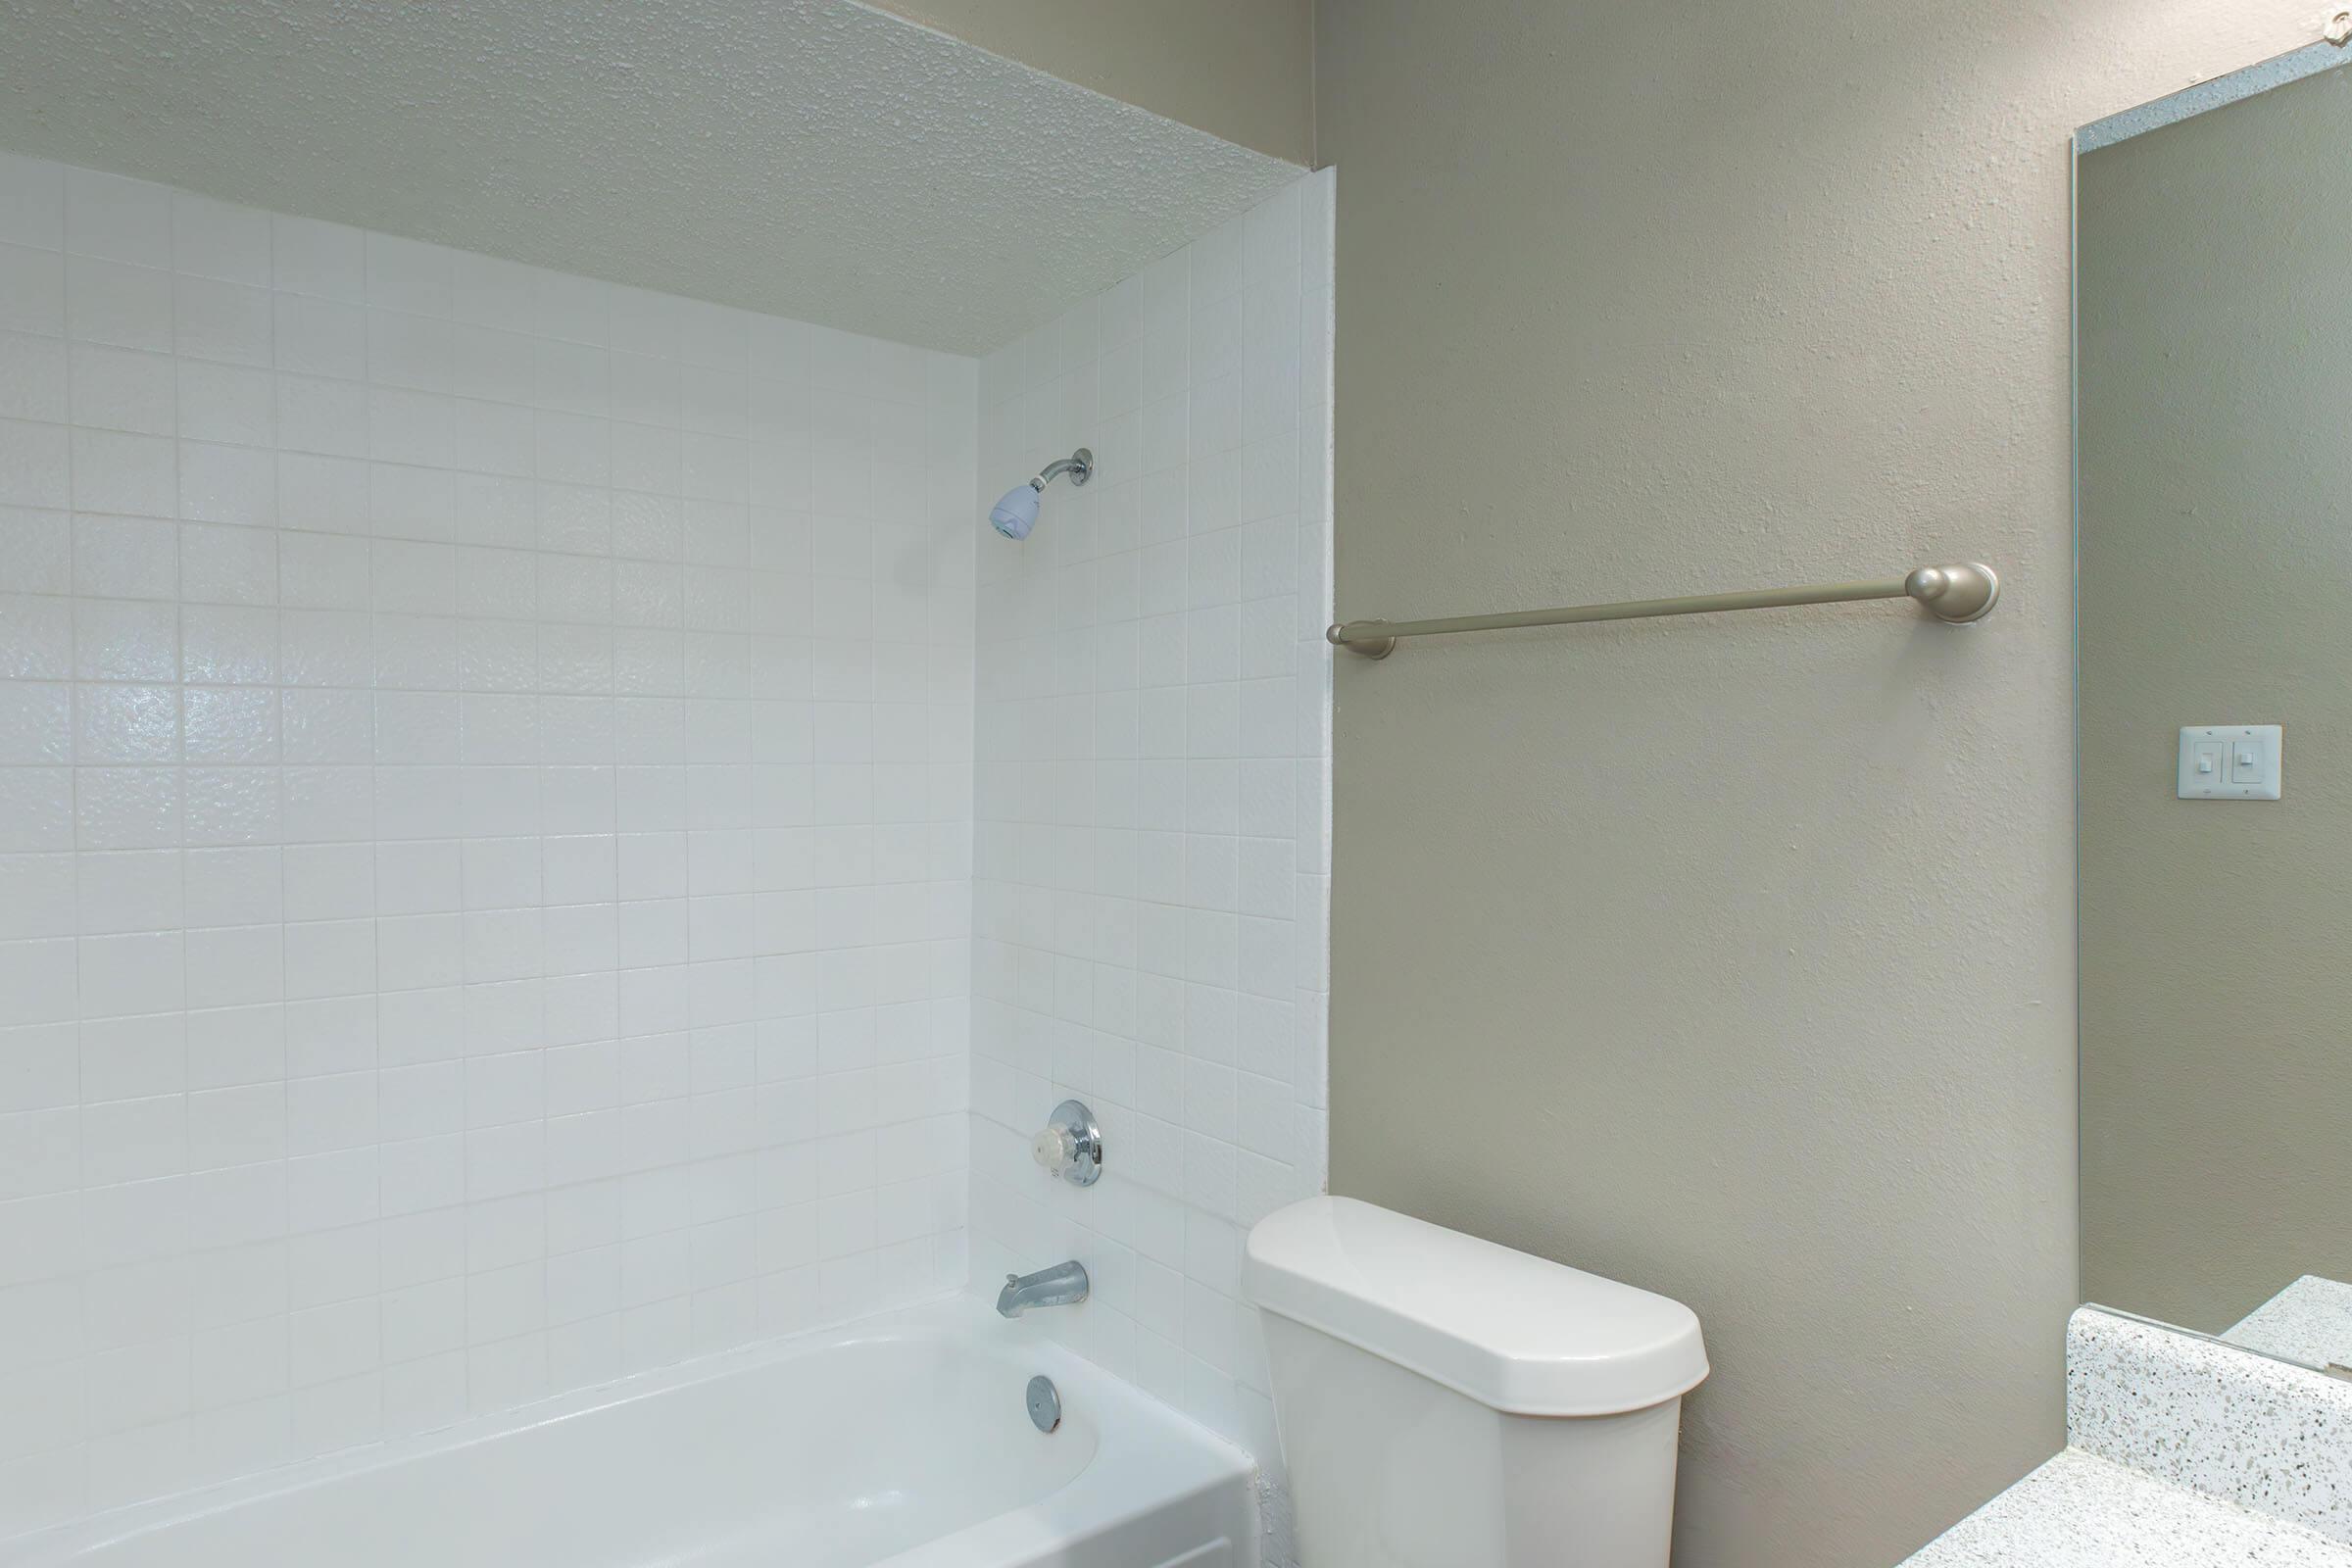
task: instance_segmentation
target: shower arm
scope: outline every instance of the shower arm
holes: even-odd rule
[[[1092,476],[1093,457],[1090,449],[1080,448],[1069,458],[1057,460],[1047,465],[1029,483],[1041,493],[1046,485],[1054,478],[1067,473],[1073,486],[1084,486]]]

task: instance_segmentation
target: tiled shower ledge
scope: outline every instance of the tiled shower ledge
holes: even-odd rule
[[[2103,1310],[2084,1306],[2070,1321],[2068,1336],[2068,1447],[1909,1559],[1903,1568],[2193,1568],[2224,1563],[2256,1568],[2352,1568],[2352,1383]]]

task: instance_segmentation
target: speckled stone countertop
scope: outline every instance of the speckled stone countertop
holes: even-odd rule
[[[2232,1344],[2318,1367],[2332,1362],[2352,1365],[2352,1285],[2309,1274],[2298,1279],[2219,1337]]]
[[[2352,1568],[2352,1382],[2094,1307],[2083,1307],[2070,1320],[2068,1332],[2068,1448],[1907,1560],[1903,1568],[2197,1568],[2209,1564]]]
[[[2070,1447],[2132,1468],[2143,1475],[2352,1544],[2352,1382],[2163,1326],[2086,1306],[2074,1314],[2068,1329],[2068,1427]]]
[[[2309,1531],[2147,1476],[2069,1447],[1905,1561],[1904,1568],[2203,1568],[2220,1563],[2254,1568],[2352,1568],[2352,1548]]]

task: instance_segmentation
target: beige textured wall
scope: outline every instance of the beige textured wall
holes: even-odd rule
[[[879,8],[912,19],[1036,69],[1270,155],[1303,165],[1312,165],[1312,0],[872,0]]]
[[[2082,441],[2082,1284],[2087,1298],[2211,1332],[2223,1329],[2303,1272],[2352,1278],[2341,1198],[2352,1183],[2351,967],[2343,956],[2352,908],[2352,453],[2342,425],[2352,402],[2352,317],[2343,312],[2344,259],[2352,254],[2352,167],[2312,150],[2352,145],[2352,72],[2334,71],[2088,155],[2081,172]],[[2174,771],[2180,724],[2281,721],[2286,727],[2286,797],[2273,806],[2179,802]]]
[[[2060,1445],[2062,1322],[2077,1298],[2069,615],[2068,148],[2074,125],[2308,40],[2316,18],[2270,0],[1958,0],[1938,7],[1769,0],[1722,17],[1598,0],[1324,0],[1318,9],[1318,156],[1338,167],[1337,570],[1344,615],[1440,613],[1885,573],[1948,554],[1996,563],[2009,586],[1993,619],[1959,632],[1884,604],[1410,644],[1384,664],[1342,660],[1337,688],[1332,1088],[1334,1188],[1679,1296],[1702,1315],[1716,1371],[1689,1405],[1679,1535],[1681,1568],[1878,1568],[1896,1559]]]

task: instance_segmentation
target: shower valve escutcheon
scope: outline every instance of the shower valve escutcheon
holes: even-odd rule
[[[1032,1140],[1031,1153],[1040,1167],[1079,1187],[1093,1186],[1100,1176],[1102,1156],[1102,1137],[1089,1107],[1073,1099],[1057,1104],[1047,1126]]]

